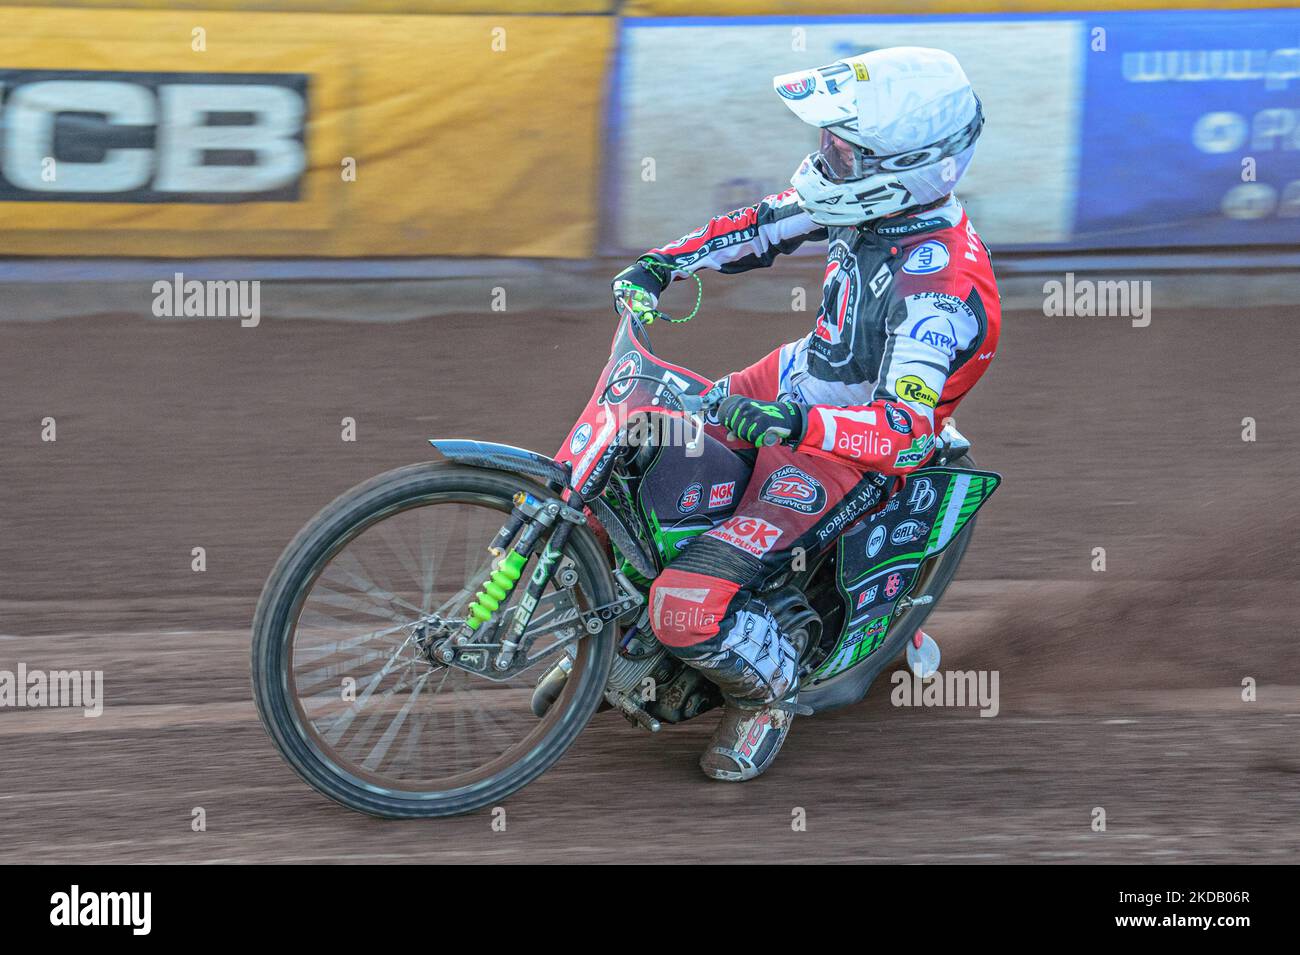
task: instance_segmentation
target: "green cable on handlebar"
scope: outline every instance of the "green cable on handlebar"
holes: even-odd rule
[[[702,282],[697,274],[692,273],[690,276],[696,283],[697,287],[696,294],[696,299],[693,307],[688,314],[680,318],[674,318],[661,310],[657,310],[657,314],[669,323],[683,323],[692,319],[698,312],[700,308],[702,300]]]
[[[650,321],[659,316],[669,323],[683,323],[689,321],[698,313],[702,300],[702,282],[697,274],[692,273],[690,277],[696,282],[696,300],[693,307],[689,313],[682,318],[674,318],[658,308],[653,309],[650,313]],[[663,263],[651,257],[644,257],[638,261],[641,266],[659,281],[662,287],[666,289],[671,282],[671,270]]]

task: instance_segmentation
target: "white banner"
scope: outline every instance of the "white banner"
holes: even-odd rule
[[[609,175],[613,225],[609,232],[617,251],[634,253],[666,243],[718,214],[784,189],[802,157],[816,147],[817,132],[794,117],[771,87],[772,76],[888,45],[938,46],[958,56],[982,101],[987,122],[971,168],[957,190],[982,236],[994,247],[1066,241],[1070,236],[1075,198],[1084,42],[1082,21],[1054,19],[903,20],[860,19],[796,22],[701,20],[624,22],[617,103],[613,127],[620,137]]]

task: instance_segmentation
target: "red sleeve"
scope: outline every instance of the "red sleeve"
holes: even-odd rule
[[[934,432],[931,420],[900,401],[881,398],[863,406],[843,407],[815,405],[808,408],[805,433],[797,449],[801,452],[850,464],[859,468],[891,475],[905,474],[921,466],[929,457],[934,447]]]
[[[796,191],[792,188],[784,192],[766,197],[756,204],[713,218],[705,225],[674,242],[645,253],[670,267],[674,279],[682,278],[702,268],[732,273],[770,265],[778,255],[791,252],[805,241],[827,238],[826,228],[818,225],[798,206]]]

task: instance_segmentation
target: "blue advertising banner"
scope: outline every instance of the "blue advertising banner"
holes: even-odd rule
[[[1129,247],[1300,243],[1300,10],[1239,10],[1087,14],[1079,170],[1072,246]]]

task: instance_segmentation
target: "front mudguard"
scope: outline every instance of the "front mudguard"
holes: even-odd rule
[[[569,477],[567,470],[553,459],[535,452],[505,444],[468,439],[428,439],[431,445],[449,459],[462,464],[520,474],[542,482],[559,494],[567,486]]]

